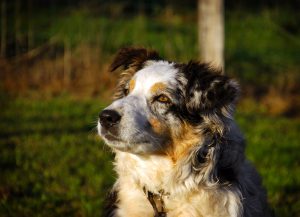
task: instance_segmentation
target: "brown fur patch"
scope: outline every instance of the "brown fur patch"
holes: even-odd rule
[[[185,157],[188,153],[191,147],[192,147],[199,144],[200,143],[202,139],[198,132],[191,126],[186,123],[183,123],[180,127],[180,132],[172,135],[172,143],[167,153],[171,158],[173,162],[177,162],[179,158]]]
[[[117,68],[122,67],[126,70],[126,69],[130,68],[130,67],[135,69],[135,71],[139,70],[147,60],[159,60],[160,58],[157,52],[156,52],[152,50],[147,50],[143,48],[124,47],[126,48],[121,48],[115,57],[110,67],[110,71],[115,71]]]
[[[159,83],[155,83],[150,89],[151,94],[154,94],[160,91],[162,91],[166,89],[167,85],[161,82],[157,82]]]
[[[134,89],[135,85],[135,81],[133,78],[131,81],[130,79],[129,86],[129,90],[130,92]]]
[[[166,132],[167,131],[167,127],[162,122],[155,118],[151,118],[150,117],[149,122],[154,132],[160,135]]]

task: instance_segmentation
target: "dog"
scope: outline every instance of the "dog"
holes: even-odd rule
[[[236,81],[222,74],[220,70],[215,69],[208,64],[192,61],[186,63],[179,63],[163,60],[156,51],[139,48],[128,47],[120,49],[110,67],[110,71],[120,70],[120,79],[115,96],[115,101],[100,113],[97,128],[100,135],[115,154],[114,165],[118,178],[107,200],[107,205],[104,211],[104,216],[115,217],[231,217],[267,217],[272,215],[267,203],[266,193],[262,186],[260,177],[254,168],[245,157],[245,139],[234,121],[233,114],[240,90],[239,85]]]

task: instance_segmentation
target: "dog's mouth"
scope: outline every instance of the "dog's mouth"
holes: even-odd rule
[[[147,144],[151,142],[147,140],[130,141],[125,141],[118,137],[109,133],[106,133],[104,136],[102,133],[102,136],[106,139],[111,142],[117,143],[128,144],[134,145],[141,144]]]
[[[113,134],[109,131],[102,129],[101,130],[100,136],[104,138],[109,141],[116,142],[126,142],[124,141],[120,138],[117,136]]]
[[[107,140],[111,142],[117,143],[132,144],[132,145],[139,144],[146,144],[150,142],[151,141],[149,141],[145,139],[134,141],[135,140],[130,141],[126,141],[121,138],[118,136],[113,134],[109,131],[102,129],[101,130],[100,136],[105,138]]]
[[[101,132],[101,135],[104,140],[106,140],[107,145],[114,149],[125,152],[134,153],[141,153],[144,151],[138,151],[140,150],[136,147],[146,147],[151,146],[151,142],[149,140],[143,139],[130,141],[126,141],[119,137],[110,133],[111,132],[104,131],[106,132]]]

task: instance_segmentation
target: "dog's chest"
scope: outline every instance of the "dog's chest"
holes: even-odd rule
[[[147,156],[143,157],[141,156],[137,156],[133,154],[121,152],[117,152],[116,157],[116,163],[115,167],[120,179],[125,181],[127,180],[131,182],[137,186],[135,187],[145,188],[153,193],[157,193],[162,190],[167,191],[169,190],[171,177],[172,175],[172,170],[174,166],[171,160],[165,157],[161,156]]]
[[[142,191],[144,187],[146,190],[159,195],[163,189],[163,201],[165,210],[170,217],[196,217],[207,216],[236,217],[239,209],[239,196],[231,192],[226,192],[216,189],[212,191],[207,190],[199,186],[195,190],[191,177],[184,180],[178,180],[174,172],[177,168],[172,161],[160,156],[141,157],[131,154],[123,152],[117,152],[116,157],[116,162],[115,167],[119,176],[118,181],[120,198],[121,204],[119,204],[119,216],[145,216],[154,217],[153,209],[148,200],[145,192]]]

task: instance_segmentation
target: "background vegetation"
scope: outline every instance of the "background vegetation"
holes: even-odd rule
[[[137,45],[156,49],[166,58],[177,61],[186,61],[198,58],[197,41],[196,5],[194,1],[125,1],[118,0],[110,1],[26,0],[6,1],[4,14],[7,24],[5,29],[1,24],[1,35],[5,35],[6,42],[4,48],[1,40],[0,79],[0,216],[101,216],[102,205],[105,194],[112,184],[115,176],[111,164],[113,156],[96,135],[95,128],[98,113],[109,101],[117,75],[109,74],[106,70],[113,54],[121,47],[127,45]],[[299,70],[300,48],[300,22],[299,5],[298,1],[244,1],[225,1],[225,57],[226,73],[237,78],[242,83],[243,93],[236,117],[248,141],[247,155],[256,166],[263,177],[264,184],[268,191],[270,203],[278,216],[300,216],[300,156],[300,121],[299,117],[300,105],[300,74]],[[1,10],[1,21],[3,21],[3,10]]]

